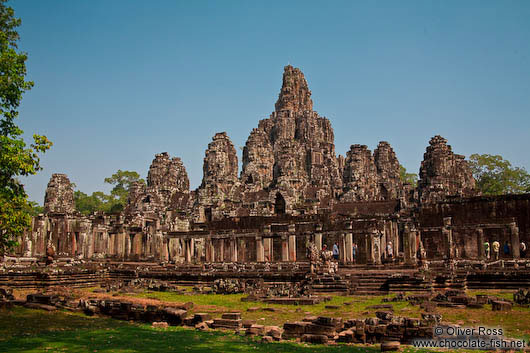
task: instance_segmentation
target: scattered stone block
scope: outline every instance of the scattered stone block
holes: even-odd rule
[[[231,312],[229,313],[223,313],[222,315],[222,319],[231,320],[237,320],[241,319],[241,313],[239,312]]]
[[[381,350],[382,352],[391,351],[398,351],[400,348],[400,342],[398,341],[389,341],[381,343]]]
[[[199,323],[195,325],[195,329],[202,331],[204,331],[208,329],[209,327],[207,323],[206,322],[203,322]]]
[[[497,301],[492,301],[492,311],[511,311],[512,307],[512,305],[511,303],[506,301],[496,300]]]
[[[35,309],[39,309],[49,311],[56,311],[57,309],[57,307],[45,304],[35,303],[27,303],[24,305],[26,308]]]
[[[187,311],[185,310],[169,307],[165,307],[167,308],[162,309],[163,312],[167,322],[172,326],[177,326],[182,325],[187,314]]]
[[[262,343],[270,343],[274,341],[273,337],[269,336],[263,336],[261,340]]]
[[[166,322],[153,322],[152,325],[152,327],[157,328],[164,328],[164,329],[169,327],[168,323]]]
[[[301,339],[302,343],[303,342],[318,344],[324,344],[328,343],[329,339],[327,335],[315,334],[304,334]]]

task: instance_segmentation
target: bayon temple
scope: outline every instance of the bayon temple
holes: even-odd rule
[[[400,166],[397,156],[388,142],[381,141],[372,153],[365,145],[353,144],[344,156],[336,153],[331,122],[314,111],[311,93],[303,73],[297,68],[285,66],[279,98],[270,117],[259,121],[250,133],[243,150],[241,172],[236,149],[225,131],[216,133],[204,152],[202,184],[195,190],[191,190],[186,169],[180,158],[165,152],[156,154],[149,168],[146,185],[138,183],[130,189],[127,205],[122,213],[82,215],[75,210],[72,184],[65,174],[53,174],[48,184],[44,203],[45,213],[33,218],[32,226],[12,256],[21,260],[36,261],[47,256],[47,250],[52,247],[55,260],[126,262],[140,261],[178,266],[213,264],[252,264],[253,269],[269,266],[304,266],[308,261],[308,248],[313,245],[319,252],[325,245],[329,250],[336,244],[339,250],[338,268],[357,266],[401,266],[418,267],[425,262],[484,262],[488,256],[484,243],[509,243],[511,253],[500,253],[500,260],[520,261],[520,242],[530,243],[530,194],[484,197],[478,194],[470,168],[464,157],[453,152],[447,140],[435,135],[428,142],[419,171],[418,186],[403,183],[400,177]]]

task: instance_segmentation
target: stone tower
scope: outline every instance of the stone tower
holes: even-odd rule
[[[70,214],[75,212],[75,206],[73,186],[72,185],[66,174],[52,174],[51,178],[47,186],[44,203],[44,207],[45,213],[53,213]]]
[[[475,183],[471,170],[464,156],[455,154],[452,151],[451,146],[447,144],[447,140],[438,135],[431,139],[425,153],[420,169],[420,178],[418,182],[418,191],[421,204],[422,203],[436,202],[450,196],[468,197],[476,194]]]

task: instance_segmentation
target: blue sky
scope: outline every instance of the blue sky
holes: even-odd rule
[[[36,85],[23,99],[19,123],[29,137],[35,132],[47,135],[55,144],[42,158],[43,172],[24,180],[30,198],[42,203],[47,182],[52,173],[63,172],[85,193],[109,189],[102,180],[119,169],[135,170],[145,177],[155,153],[166,151],[183,159],[193,188],[201,183],[204,151],[215,132],[226,131],[239,152],[253,127],[272,112],[280,89],[283,67],[289,63],[302,69],[312,90],[315,110],[330,119],[334,128],[337,153],[345,154],[351,144],[361,143],[373,150],[380,140],[389,140],[402,164],[410,171],[417,172],[430,138],[437,134],[445,136],[458,154],[487,153],[501,155],[516,165],[530,169],[530,1],[148,1],[117,0],[65,1],[14,0],[9,3],[22,20],[20,48],[29,53],[28,74]]]

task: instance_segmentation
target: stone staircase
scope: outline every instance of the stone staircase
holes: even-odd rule
[[[350,290],[350,294],[355,295],[383,295],[388,293],[388,286],[387,282],[390,275],[384,272],[374,273],[375,272],[367,273],[360,272],[358,273],[352,274],[349,276],[351,285]]]
[[[309,284],[310,290],[312,294],[348,294],[350,286],[348,282],[343,276],[336,274],[333,275],[329,274],[317,274],[310,277]]]

